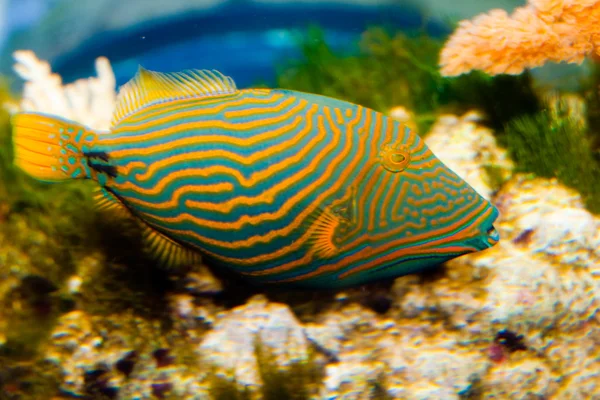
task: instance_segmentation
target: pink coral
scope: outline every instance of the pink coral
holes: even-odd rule
[[[471,21],[461,21],[458,28],[445,45],[440,56],[441,73],[446,76],[453,76],[468,72],[474,69],[482,70],[493,75],[504,73],[509,74],[520,74],[524,69],[543,65],[546,61],[576,63],[581,63],[585,57],[593,53],[600,54],[600,0],[530,0],[526,6],[517,8],[510,17],[505,10],[496,9],[476,17]]]

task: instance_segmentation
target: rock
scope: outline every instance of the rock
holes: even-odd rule
[[[310,341],[315,344],[318,349],[326,354],[330,359],[337,360],[342,346],[341,341],[343,340],[344,334],[339,322],[334,318],[328,318],[323,324],[309,323],[304,325],[305,334]]]
[[[103,351],[102,346],[103,338],[93,332],[91,319],[81,311],[73,311],[61,317],[51,335],[51,342],[46,353],[46,359],[54,362],[62,368],[64,378],[60,388],[66,392],[75,395],[83,395],[85,391],[85,374],[98,368],[99,359],[103,359],[104,364],[115,364],[128,349],[124,349],[119,353],[108,354],[105,350],[103,355],[99,354]],[[117,382],[112,382],[117,386]]]
[[[398,333],[392,337],[385,337],[380,340],[377,345],[381,354],[381,358],[389,368],[386,375],[386,381],[395,387],[395,398],[417,399],[428,398],[458,399],[458,393],[465,390],[470,386],[474,376],[479,377],[484,375],[489,362],[481,351],[480,344],[472,343],[464,338],[461,334],[446,332],[441,325],[409,323],[399,328]],[[425,330],[423,325],[430,325]]]
[[[75,396],[90,396],[95,393],[101,393],[110,398],[127,400],[152,398],[157,392],[171,393],[178,398],[189,399],[199,399],[207,397],[207,385],[203,383],[206,374],[199,368],[190,368],[176,360],[175,354],[165,343],[167,339],[161,337],[156,328],[147,322],[129,315],[115,315],[105,318],[93,318],[81,311],[73,311],[61,316],[53,332],[51,340],[45,352],[46,359],[58,365],[62,371],[61,390]],[[156,337],[157,341],[149,341],[148,337]],[[132,331],[131,326],[137,327]]]
[[[504,363],[498,365],[492,368],[486,379],[486,398],[513,399],[534,398],[554,398],[558,388],[558,376],[552,372],[550,368],[540,360],[532,359],[522,359],[517,361]]]
[[[509,240],[531,252],[538,253],[557,262],[582,267],[596,273],[590,269],[598,268],[600,261],[600,217],[595,216],[586,210],[578,193],[559,184],[556,180],[528,179],[525,175],[520,175],[506,184],[498,195],[497,202],[501,215],[500,221],[505,240]]]
[[[600,395],[600,383],[592,378],[600,365],[598,356],[600,301],[598,242],[600,219],[586,210],[578,194],[552,180],[534,179],[518,174],[506,184],[494,200],[501,212],[497,227],[502,238],[499,244],[488,250],[458,258],[447,263],[441,275],[429,281],[413,275],[397,279],[392,287],[393,311],[399,327],[411,325],[421,343],[411,337],[411,333],[400,333],[402,340],[384,336],[381,346],[386,364],[394,371],[401,370],[403,357],[412,362],[407,364],[419,375],[418,361],[431,358],[439,360],[424,369],[435,371],[438,366],[454,364],[447,361],[464,351],[466,361],[455,362],[471,365],[467,370],[457,369],[448,374],[454,382],[461,382],[461,387],[452,388],[437,381],[430,382],[427,373],[413,379],[419,388],[412,388],[399,373],[389,375],[390,390],[401,398],[456,398],[459,389],[465,392],[470,379],[476,378],[485,398],[522,398],[527,393],[544,398],[593,398]],[[521,335],[527,350],[506,354],[508,360],[491,363],[482,344],[489,344],[497,332],[504,328]],[[443,326],[431,325],[433,321],[441,321],[459,332],[454,346],[443,346],[437,338],[453,334]],[[407,349],[419,349],[420,353],[403,356]]]
[[[354,361],[349,361],[328,365],[325,370],[326,375],[322,389],[320,393],[320,399],[335,400],[339,399],[352,400],[358,400],[381,397],[374,397],[375,386],[377,381],[381,380],[380,376],[384,370],[384,364],[375,362],[369,363]]]
[[[279,366],[288,366],[291,362],[306,360],[308,356],[308,341],[300,324],[288,306],[277,303],[269,303],[263,296],[254,296],[246,304],[220,314],[213,328],[204,338],[197,350],[199,356],[207,362],[214,363],[225,371],[233,371],[236,381],[243,385],[256,386],[261,382],[258,370],[256,344],[259,343],[274,355]]]
[[[555,335],[544,340],[544,345],[540,348],[554,370],[559,371],[564,384],[560,385],[555,397],[559,399],[600,399],[600,385],[598,379],[598,373],[600,366],[600,327],[594,324],[582,323],[575,333],[568,335]]]

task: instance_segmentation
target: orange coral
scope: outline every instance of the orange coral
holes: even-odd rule
[[[447,76],[455,76],[476,69],[482,70],[490,74],[519,74],[526,68],[540,66],[548,61],[574,63],[581,63],[587,55],[595,53],[600,55],[600,0],[529,0],[526,6],[517,8],[510,17],[505,10],[496,9],[476,17],[471,21],[461,21],[458,28],[445,45],[440,56],[441,74]]]

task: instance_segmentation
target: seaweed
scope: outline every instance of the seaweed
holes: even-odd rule
[[[34,362],[16,362],[8,358],[4,358],[0,356],[0,399],[31,400],[50,398],[54,395],[59,393],[60,368],[52,362],[46,360],[42,360]]]
[[[587,120],[589,128],[588,132],[590,143],[594,157],[596,160],[600,161],[600,62],[591,63],[591,72],[583,77],[580,82],[580,87],[579,94],[584,100],[587,106]]]
[[[529,72],[525,72],[519,75],[506,75],[490,76],[477,70],[468,74],[459,76],[455,78],[448,78],[448,87],[442,100],[462,110],[475,108],[483,111],[486,124],[496,132],[502,131],[506,123],[516,118],[536,114],[543,108],[538,93],[534,87],[533,78]]]
[[[231,380],[216,373],[216,368],[211,372],[209,374],[209,395],[212,400],[248,400],[252,398],[250,391],[247,387],[240,385],[235,379]]]
[[[364,32],[359,47],[358,54],[335,52],[327,43],[323,32],[320,28],[312,27],[300,41],[299,45],[304,59],[291,61],[278,67],[277,86],[284,88],[320,94],[349,101],[386,113],[390,108],[400,105],[412,110],[420,116],[417,122],[425,128],[435,120],[431,114],[435,110],[440,93],[438,89],[443,81],[436,68],[437,54],[440,48],[440,43],[422,32],[416,32],[411,35],[400,33],[393,36],[382,28],[371,28]]]
[[[309,351],[307,359],[303,360],[296,360],[292,362],[287,367],[282,368],[277,365],[276,357],[271,350],[257,339],[255,345],[255,352],[257,359],[258,371],[262,381],[261,392],[261,398],[268,400],[288,399],[293,400],[301,400],[313,398],[324,377],[324,372],[322,367],[316,362],[314,350]]]
[[[469,385],[464,389],[457,393],[460,400],[479,400],[484,398],[484,394],[485,390],[484,385],[480,377],[476,374],[472,374],[469,378]]]
[[[384,373],[380,373],[375,379],[368,381],[369,393],[369,400],[391,400],[394,398],[386,389],[388,385],[387,382],[386,376]]]
[[[3,207],[0,213],[0,217],[7,222],[4,226],[5,231],[15,242],[19,238],[28,236],[18,230],[26,229],[39,231],[47,237],[52,238],[52,245],[46,247],[40,257],[53,259],[64,267],[51,272],[56,274],[50,278],[56,284],[72,272],[70,266],[78,253],[85,250],[89,243],[89,228],[93,215],[93,205],[91,198],[93,184],[83,181],[69,182],[58,185],[43,183],[31,178],[15,167],[13,163],[13,148],[9,114],[3,107],[0,111],[0,203]],[[0,103],[7,103],[10,98],[6,84],[0,82]],[[44,261],[37,259],[32,259],[32,265]],[[23,246],[23,242],[14,244]]]
[[[0,273],[3,277],[0,294],[0,358],[35,364],[60,315],[77,307],[91,314],[108,315],[128,310],[147,319],[156,320],[167,325],[167,303],[164,297],[172,282],[167,276],[167,271],[161,270],[144,255],[130,232],[95,212],[92,197],[94,182],[84,180],[54,184],[38,182],[14,166],[9,113],[0,108],[0,243],[2,247],[0,254]],[[68,288],[69,279],[76,274],[83,281],[79,295],[73,295]],[[6,102],[11,98],[0,81],[0,102]]]
[[[567,99],[559,98],[553,105],[534,115],[515,118],[508,123],[502,138],[516,163],[517,170],[524,172],[531,172],[538,176],[550,178],[555,177],[564,184],[577,190],[581,195],[588,209],[593,212],[600,213],[600,161],[596,158],[592,149],[590,136],[583,117],[574,115],[572,108]]]

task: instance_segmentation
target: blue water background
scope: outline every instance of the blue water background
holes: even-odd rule
[[[248,1],[228,1],[222,5],[199,11],[185,12],[165,18],[156,18],[116,30],[107,30],[81,40],[80,44],[70,51],[49,58],[53,70],[61,74],[65,82],[94,75],[94,59],[99,56],[107,56],[111,62],[117,79],[117,84],[121,85],[131,78],[139,65],[157,71],[175,71],[190,68],[216,69],[233,77],[240,88],[259,83],[273,84],[276,66],[299,56],[298,36],[313,24],[323,28],[328,43],[337,50],[356,53],[356,44],[362,32],[369,26],[375,25],[404,30],[424,29],[433,36],[439,36],[449,32],[443,22],[425,18],[422,11],[417,7],[403,5],[353,4],[317,2],[259,3]]]

